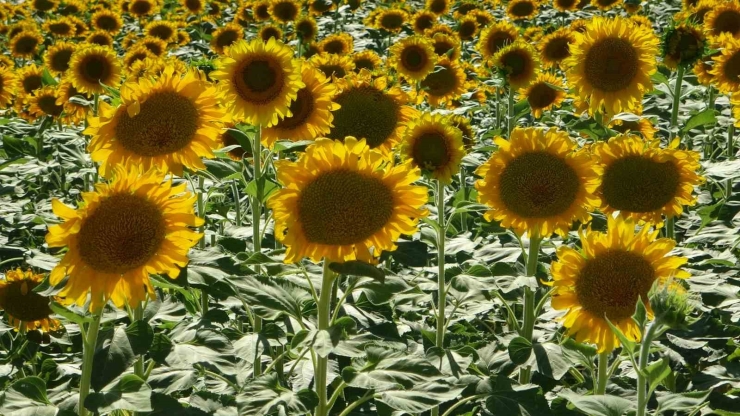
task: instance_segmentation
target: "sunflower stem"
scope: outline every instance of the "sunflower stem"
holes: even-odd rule
[[[205,213],[204,194],[204,176],[198,175],[197,205],[198,215],[200,218],[204,218]],[[199,249],[205,249],[205,244],[206,242],[205,237],[199,239]],[[205,225],[201,226],[199,231],[205,235]]]
[[[606,386],[608,378],[609,372],[608,366],[609,352],[604,352],[599,353],[598,358],[597,383],[595,387],[594,394],[597,395],[604,395],[606,390]]]
[[[323,263],[322,284],[319,301],[317,306],[318,318],[318,330],[320,331],[329,329],[331,306],[331,299],[332,287],[334,280],[334,274],[329,267],[329,260],[325,258]],[[317,353],[315,373],[316,390],[319,401],[315,416],[328,416],[330,410],[327,399],[327,384],[328,356],[322,357]]]
[[[728,127],[727,144],[727,156],[729,160],[733,160],[735,159],[734,148],[734,142],[733,144],[734,138],[735,128],[734,124],[730,124],[729,129]]]
[[[257,130],[252,144],[253,162],[253,179],[256,184],[256,194],[252,199],[251,207],[252,211],[253,247],[254,253],[261,253],[261,236],[260,227],[261,223],[262,193],[262,187],[260,178],[261,174],[261,158],[262,154],[261,141],[261,125]],[[262,374],[261,362],[261,358],[258,352],[255,358],[253,374],[256,378]],[[254,322],[254,331],[257,335],[262,329],[262,321],[261,317],[255,315]],[[257,274],[261,274],[261,268],[258,263],[255,267]]]
[[[144,362],[143,357],[141,354],[137,359],[134,365],[134,374],[144,379]],[[137,322],[143,320],[143,310],[144,312],[143,306],[140,301],[134,310],[134,322]]]
[[[237,227],[241,227],[241,210],[239,190],[237,185],[237,181],[232,181],[232,192],[235,203],[235,220],[234,222]]]
[[[521,336],[531,342],[533,337],[534,328],[536,319],[535,314],[535,294],[529,286],[525,286],[524,291],[523,319]],[[539,249],[541,244],[541,238],[537,232],[531,232],[529,250],[526,261],[526,277],[533,277],[537,271]],[[526,384],[530,382],[531,378],[531,366],[520,367],[519,380],[519,384]]]
[[[468,197],[467,193],[466,180],[466,175],[464,166],[460,166],[460,185],[464,200],[467,201]],[[462,212],[460,217],[461,223],[461,230],[464,234],[467,230],[467,216],[466,212]]]
[[[446,232],[444,210],[445,210],[444,189],[444,185],[441,181],[437,181],[437,198],[436,202],[438,214],[437,247],[438,254],[437,258],[438,266],[438,304],[437,308],[438,312],[437,321],[436,344],[437,348],[444,348],[445,323],[446,295],[445,264],[445,242]]]
[[[509,87],[508,98],[507,128],[507,132],[510,136],[515,125],[514,114],[514,107],[515,103],[514,96],[514,92],[512,87]]]
[[[85,400],[89,394],[91,382],[93,361],[102,314],[102,309],[100,312],[93,315],[93,320],[88,326],[85,338],[83,340],[83,361],[81,369],[82,373],[81,377],[78,407],[78,414],[81,416],[88,416],[89,412],[84,405]]]
[[[675,217],[669,215],[666,219],[666,237],[672,239],[676,240],[675,231]]]
[[[673,101],[671,117],[670,121],[670,125],[671,133],[673,133],[673,129],[677,127],[678,121],[678,117],[680,105],[681,92],[684,74],[684,65],[679,65],[677,70],[677,74],[673,94]],[[687,141],[686,146],[689,151],[692,147],[691,139],[689,135],[687,135]]]
[[[657,333],[659,326],[656,322],[652,322],[649,326],[641,344],[638,360],[637,383],[637,416],[645,416],[647,413],[647,406],[649,398],[647,395],[647,380],[646,369],[648,364],[650,348],[654,337]]]

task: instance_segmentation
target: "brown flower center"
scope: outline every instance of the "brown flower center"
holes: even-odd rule
[[[342,140],[349,135],[360,139],[365,138],[372,149],[382,145],[393,135],[398,124],[400,109],[400,105],[391,97],[372,86],[361,86],[357,88],[351,88],[338,95],[335,100],[341,107],[333,113],[334,117],[333,122],[334,126],[327,137],[337,140]]]
[[[52,313],[49,304],[49,299],[32,291],[39,283],[30,280],[8,281],[4,286],[0,286],[0,308],[4,309],[6,313],[14,318],[23,322],[32,322],[48,318]]]
[[[607,167],[604,173],[602,185],[602,192],[605,202],[612,208],[629,212],[650,212],[660,209],[670,202],[675,196],[680,184],[680,172],[673,161],[659,162],[640,156],[629,156],[617,160]]]
[[[416,140],[412,151],[414,163],[420,167],[429,170],[433,170],[445,166],[449,163],[450,157],[447,141],[445,135],[439,131],[428,131],[420,135]]]
[[[308,87],[304,87],[298,91],[296,99],[291,102],[290,107],[291,116],[280,120],[275,128],[291,130],[304,126],[313,113],[314,107],[314,97]]]
[[[558,37],[550,40],[544,47],[543,52],[543,56],[549,60],[555,62],[559,62],[565,59],[570,56],[569,43],[570,39],[567,37]]]
[[[425,52],[421,47],[415,45],[411,45],[403,49],[401,53],[400,60],[404,68],[410,71],[415,72],[422,70],[427,64],[428,58]]]
[[[278,62],[273,59],[265,59],[257,58],[255,59],[248,59],[243,62],[235,73],[233,81],[239,96],[244,100],[251,103],[262,105],[266,104],[274,100],[281,92],[285,84],[285,75]]]
[[[614,37],[610,37],[601,40],[594,44],[588,52],[585,58],[585,78],[593,87],[606,92],[614,92],[626,89],[637,75],[639,67],[639,58],[636,50],[628,41]]]
[[[722,33],[730,33],[734,35],[740,33],[740,13],[734,10],[730,9],[719,13],[714,22],[714,25],[711,29],[713,35],[718,35]]]
[[[111,75],[112,71],[111,64],[106,56],[100,55],[88,55],[83,58],[78,67],[79,69],[79,74],[84,81],[89,84],[99,85],[101,82],[106,84]]]
[[[737,85],[740,81],[740,52],[736,52],[723,64],[723,73],[725,77],[728,81]]]
[[[540,82],[532,86],[531,90],[527,96],[527,99],[531,107],[535,109],[540,109],[545,108],[553,104],[557,97],[557,91],[544,82]]]
[[[530,1],[519,1],[512,5],[509,9],[510,14],[517,18],[522,18],[530,16],[535,10],[535,5]]]

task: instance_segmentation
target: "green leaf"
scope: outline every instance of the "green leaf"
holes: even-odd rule
[[[43,379],[34,376],[20,379],[11,384],[4,392],[0,392],[0,414],[10,416],[56,416],[59,410],[49,402],[46,392],[47,388]]]
[[[381,262],[390,257],[400,264],[409,267],[422,267],[427,266],[427,260],[429,256],[427,244],[420,241],[400,241],[396,243],[397,249],[393,251],[384,251],[381,256]]]
[[[2,142],[2,150],[4,150],[7,155],[9,159],[13,159],[21,157],[27,153],[23,146],[25,142],[17,138],[10,136],[4,136]]]
[[[277,191],[281,187],[277,183],[263,176],[259,178],[259,183],[262,189],[262,195],[261,202],[265,202],[270,196],[273,192]],[[258,182],[252,179],[248,184],[245,190],[245,193],[253,197],[257,197],[258,187]]]
[[[556,380],[560,380],[570,369],[572,365],[565,357],[560,346],[551,342],[545,343],[534,343],[533,348],[535,357],[536,371],[543,375]]]
[[[385,281],[385,273],[380,269],[372,265],[362,261],[356,260],[341,263],[335,262],[329,264],[329,268],[336,273],[346,275],[360,276],[369,277],[382,283]]]
[[[257,314],[268,319],[275,319],[281,315],[286,314],[292,316],[297,319],[303,319],[302,314],[304,304],[313,299],[311,295],[306,289],[293,284],[284,280],[273,278],[266,278],[254,276],[246,276],[231,280],[238,290],[251,305]]]
[[[669,414],[692,414],[692,412],[700,406],[704,404],[711,391],[712,390],[705,390],[703,391],[694,391],[677,394],[669,394],[657,397],[658,406],[655,413],[656,415]]]
[[[533,347],[531,342],[525,338],[520,336],[518,336],[511,340],[507,348],[510,358],[515,364],[520,365],[526,363],[531,355]]]
[[[170,339],[164,333],[158,333],[154,335],[149,352],[150,355],[155,361],[160,363],[163,362],[170,353],[172,351],[173,345]]]
[[[664,357],[662,359],[652,364],[647,367],[646,371],[649,383],[648,396],[647,394],[648,399],[652,394],[655,389],[665,378],[671,374],[671,370],[668,358]]]
[[[715,114],[715,110],[713,108],[709,108],[702,111],[691,116],[684,126],[681,130],[683,134],[697,127],[703,126],[709,124],[713,124],[717,122]]]
[[[98,393],[93,393],[88,396],[84,404],[87,409],[99,413],[107,413],[116,410],[124,410],[142,412],[152,411],[151,402],[151,389],[144,380],[135,375],[130,374],[122,377],[116,384],[102,392]]]
[[[44,68],[42,75],[42,84],[45,86],[53,86],[58,85],[58,81],[51,75],[47,68]]]
[[[150,347],[151,347],[154,336],[153,330],[147,321],[139,320],[141,321],[136,321],[129,325],[125,330],[127,336],[134,354],[138,355],[142,355],[148,352]]]
[[[634,402],[618,396],[606,395],[584,396],[585,395],[575,393],[569,390],[565,390],[558,395],[565,398],[577,408],[583,412],[590,416],[621,416],[627,411],[634,407]]]
[[[638,297],[636,305],[636,309],[632,319],[637,323],[639,328],[644,328],[647,321],[647,311],[644,303],[642,297]]]
[[[380,401],[386,404],[393,409],[411,413],[419,413],[424,412],[442,403],[455,399],[462,391],[466,387],[465,384],[459,382],[454,378],[435,380],[417,384],[406,390],[398,389],[384,390],[380,395]]]
[[[33,376],[23,378],[17,381],[10,386],[11,389],[25,397],[28,400],[39,403],[50,404],[46,392],[46,384],[41,378]]]
[[[92,322],[92,317],[84,316],[78,314],[68,309],[62,305],[54,301],[51,301],[49,306],[53,312],[65,318],[66,319],[79,325],[86,323]]]
[[[129,339],[124,328],[120,327],[114,330],[112,338],[108,339],[101,343],[100,338],[97,343],[103,347],[96,351],[93,360],[93,365],[91,385],[95,391],[100,391],[113,380],[130,368],[137,356],[132,349]]]
[[[633,357],[636,350],[638,344],[631,340],[627,338],[621,330],[617,327],[605,316],[605,319],[612,330],[619,340],[623,348]]]
[[[538,386],[525,387],[521,387],[516,390],[512,388],[510,380],[505,376],[500,374],[495,378],[491,378],[483,380],[479,383],[476,389],[476,394],[483,394],[487,395],[485,405],[487,410],[494,416],[546,416],[552,414],[544,396]]]
[[[407,389],[411,389],[415,385],[439,379],[442,375],[435,365],[422,357],[410,356],[404,351],[399,351],[378,347],[367,347],[368,360],[374,365],[366,365],[360,368],[345,367],[342,372],[342,377],[349,386],[365,389],[391,389],[396,388],[400,385]]]
[[[243,392],[236,397],[237,408],[240,415],[265,415],[272,414],[278,409],[283,408],[285,413],[292,415],[296,415],[309,413],[318,405],[318,397],[314,391],[310,389],[305,389],[294,392],[281,386],[276,373],[270,373],[254,380],[254,381],[245,387]]]
[[[240,130],[235,128],[228,128],[224,133],[232,138],[236,141],[246,154],[251,155],[252,153],[252,146],[251,139],[247,135],[247,134]]]

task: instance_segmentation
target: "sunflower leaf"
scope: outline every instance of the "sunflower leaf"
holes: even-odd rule
[[[335,262],[329,263],[329,268],[336,273],[346,275],[360,276],[369,277],[382,283],[385,281],[385,273],[380,269],[370,264],[357,260],[353,260],[342,263]]]
[[[86,316],[80,315],[68,309],[62,305],[56,302],[52,301],[49,306],[53,312],[65,318],[66,319],[79,325],[86,323],[92,322],[92,318]]]
[[[637,343],[631,340],[616,326],[610,321],[608,317],[604,316],[606,321],[613,332],[619,340],[623,348],[629,353],[631,357],[633,357],[638,345]]]

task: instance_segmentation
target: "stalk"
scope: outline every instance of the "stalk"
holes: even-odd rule
[[[204,194],[203,196],[204,186],[204,177],[198,174],[198,184],[197,199],[196,203],[197,205],[198,215],[202,218],[204,218],[205,211]],[[199,239],[199,248],[204,250],[206,241],[205,237],[205,225],[201,226],[199,231],[204,234],[203,238]]]
[[[647,411],[647,402],[649,398],[647,395],[647,378],[645,371],[648,364],[650,347],[659,327],[654,321],[648,328],[647,333],[643,339],[641,344],[638,362],[637,381],[637,412],[636,416],[645,416]]]
[[[521,336],[530,341],[532,341],[535,322],[535,298],[534,293],[528,286],[524,288],[524,298],[522,330]],[[538,255],[541,242],[541,238],[537,232],[532,232],[530,236],[530,241],[529,252],[527,257],[526,272],[526,276],[530,277],[535,275],[538,262]],[[530,382],[531,378],[531,366],[520,367],[519,380],[520,384],[526,384]]]
[[[674,87],[673,96],[673,102],[670,127],[672,129],[677,126],[678,116],[680,106],[681,90],[684,74],[684,68],[683,64],[678,66],[676,82]],[[691,150],[691,144],[687,142],[687,148]]]
[[[253,175],[257,190],[256,195],[252,199],[252,217],[253,239],[253,250],[256,254],[261,252],[261,234],[260,227],[261,223],[262,193],[263,190],[260,184],[262,147],[261,149],[261,126],[256,132],[252,146],[253,160]],[[255,378],[261,375],[261,358],[258,353],[255,358],[253,374]],[[258,334],[262,328],[262,321],[261,317],[255,315],[254,320],[254,332]],[[257,274],[261,274],[261,268],[258,263],[255,267]]]
[[[436,203],[438,212],[438,223],[439,229],[437,233],[438,263],[438,303],[437,307],[438,311],[436,341],[436,346],[440,348],[444,347],[445,324],[446,320],[445,312],[446,306],[446,293],[445,270],[445,240],[444,195],[444,185],[439,181],[437,181],[437,199]]]
[[[514,93],[513,88],[509,87],[508,102],[507,126],[507,134],[511,135],[515,122],[514,117],[514,104],[515,106],[514,97]]]
[[[598,379],[595,388],[594,394],[599,395],[605,395],[606,385],[608,378],[609,371],[608,366],[609,352],[601,352],[598,356],[598,368],[597,375]]]
[[[78,410],[79,416],[89,416],[88,410],[84,407],[84,403],[89,394],[91,382],[93,361],[102,314],[102,312],[93,315],[93,320],[89,325],[83,343],[83,358],[79,397]]]
[[[144,379],[144,365],[143,356],[140,355],[136,361],[134,365],[134,374]],[[134,322],[143,320],[143,307],[141,303],[139,303],[134,310]]]
[[[232,189],[233,197],[235,201],[235,224],[237,227],[241,227],[241,212],[240,197],[238,187],[235,180],[232,184]]]
[[[734,132],[735,126],[731,123],[728,129],[727,146],[727,156],[729,160],[734,160],[735,158],[733,142],[734,138]],[[733,188],[733,182],[731,177],[726,180],[726,191],[725,196],[729,199],[732,194]]]
[[[331,295],[334,276],[333,272],[329,268],[329,260],[325,258],[324,260],[322,278],[322,286],[320,294],[319,302],[317,306],[318,316],[318,330],[327,330],[329,326],[331,307]],[[322,357],[317,354],[315,374],[316,389],[319,401],[315,416],[328,416],[330,410],[327,399],[327,382],[328,356]]]

